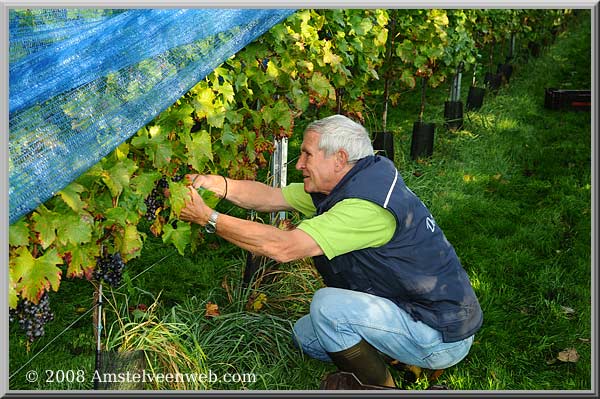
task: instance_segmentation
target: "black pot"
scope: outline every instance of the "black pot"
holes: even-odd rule
[[[432,156],[433,151],[435,123],[427,123],[418,121],[413,124],[411,148],[411,157],[414,161],[419,158]]]
[[[513,67],[510,63],[507,63],[503,64],[498,64],[497,70],[497,74],[502,75],[507,83],[508,83],[513,71]]]
[[[500,87],[502,83],[502,81],[503,75],[498,73],[494,74],[489,72],[485,74],[484,82],[487,88],[492,91],[497,91]]]
[[[534,42],[529,42],[528,46],[530,53],[533,57],[539,57],[541,53],[541,47],[538,43]]]
[[[475,110],[481,108],[483,103],[483,99],[485,94],[485,88],[479,88],[474,86],[470,86],[467,98],[466,107],[467,110]]]
[[[458,130],[462,128],[463,124],[463,105],[462,101],[446,101],[445,104],[444,111],[445,127],[450,130]]]
[[[374,135],[373,148],[377,153],[386,157],[393,162],[394,160],[394,150],[393,133],[385,131],[387,132],[374,132],[373,135]]]

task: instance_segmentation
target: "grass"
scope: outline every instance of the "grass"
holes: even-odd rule
[[[484,311],[484,323],[466,360],[445,371],[438,382],[457,390],[591,390],[591,118],[588,112],[549,111],[543,107],[544,87],[584,89],[590,87],[591,64],[589,11],[580,19],[538,58],[523,59],[516,65],[510,83],[494,95],[487,93],[481,110],[466,113],[464,129],[455,133],[442,129],[443,104],[447,97],[445,88],[429,91],[426,112],[437,124],[433,157],[416,163],[409,159],[410,133],[419,108],[417,92],[407,92],[389,114],[388,130],[395,132],[395,161],[409,187],[423,199],[455,248],[472,281]],[[303,356],[293,345],[290,338],[293,322],[308,311],[311,295],[322,283],[308,261],[279,265],[268,262],[249,288],[241,284],[246,254],[217,237],[208,237],[206,246],[195,253],[182,256],[149,234],[142,257],[128,263],[127,281],[115,296],[115,308],[106,310],[109,321],[122,320],[126,328],[114,331],[103,342],[139,342],[155,333],[161,336],[146,339],[146,350],[156,354],[162,345],[172,356],[162,362],[164,368],[184,359],[183,369],[209,370],[223,377],[226,372],[243,379],[235,383],[209,382],[205,389],[296,390],[317,390],[321,377],[335,367]],[[25,351],[24,336],[12,325],[10,335],[10,389],[91,389],[90,378],[84,383],[27,383],[24,373],[31,369],[46,377],[45,370],[85,369],[87,377],[93,375],[95,350],[91,312],[93,288],[88,282],[63,280],[59,292],[50,294],[56,320],[48,325],[46,336],[32,344],[29,352]],[[580,360],[566,363],[557,359],[562,350],[575,348]],[[149,313],[128,312],[140,303],[152,307]],[[417,390],[425,388],[428,382],[421,380],[402,387]],[[217,304],[219,315],[206,317],[208,306]],[[244,214],[222,203],[224,212]],[[289,158],[293,160],[296,142],[292,141]],[[150,364],[161,365],[159,359],[149,357]],[[393,371],[399,385],[403,376]],[[288,181],[292,181],[295,172],[291,167]],[[463,84],[463,99],[469,88]],[[127,340],[123,336],[139,332]],[[169,390],[169,386],[149,387]]]

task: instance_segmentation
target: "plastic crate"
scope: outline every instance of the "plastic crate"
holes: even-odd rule
[[[555,110],[570,110],[591,111],[591,90],[563,90],[551,88],[545,88],[545,100],[544,104],[545,108]]]

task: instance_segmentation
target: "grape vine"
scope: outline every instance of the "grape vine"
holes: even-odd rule
[[[18,319],[30,340],[43,335],[43,325],[52,319],[48,306],[48,291],[58,290],[62,278],[102,279],[113,287],[118,285],[127,262],[141,254],[146,233],[161,236],[164,243],[175,246],[181,255],[189,248],[201,249],[202,237],[197,227],[177,219],[188,194],[185,173],[220,173],[237,179],[255,179],[259,170],[266,167],[276,138],[291,137],[298,123],[339,112],[364,122],[369,108],[367,100],[380,94],[380,75],[386,68],[386,42],[394,40],[393,57],[396,62],[389,73],[395,84],[410,89],[421,74],[426,74],[431,85],[439,85],[453,72],[459,60],[481,60],[484,49],[516,32],[524,46],[531,40],[542,41],[565,22],[570,10],[427,10],[334,9],[330,10],[299,10],[217,68],[168,109],[52,198],[9,227],[9,303],[12,321]],[[138,225],[144,221],[151,223],[149,232],[141,231]],[[389,33],[388,24],[393,19],[396,25],[393,37]],[[103,248],[110,248],[110,254],[104,254]]]

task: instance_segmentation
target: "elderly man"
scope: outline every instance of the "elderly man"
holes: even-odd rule
[[[283,263],[311,256],[327,287],[319,290],[313,296],[309,313],[295,323],[293,337],[295,344],[311,357],[332,362],[342,371],[351,372],[366,386],[395,387],[383,356],[408,364],[431,369],[443,369],[458,363],[466,356],[483,319],[482,311],[469,280],[453,248],[422,201],[408,188],[392,162],[374,154],[369,135],[363,126],[341,115],[334,115],[311,123],[305,130],[296,168],[302,172],[304,183],[295,183],[283,188],[273,188],[259,182],[234,180],[215,175],[187,175],[194,188],[203,187],[241,207],[265,212],[297,210],[307,217],[295,229],[287,231],[268,225],[220,214],[207,206],[196,191],[190,188],[191,197],[179,217],[200,225],[242,248]]]

